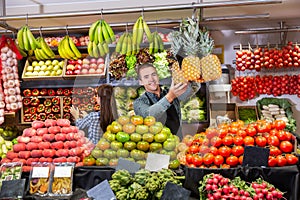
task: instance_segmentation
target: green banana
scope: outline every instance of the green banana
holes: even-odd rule
[[[35,38],[29,28],[25,29],[28,30],[26,32],[28,40],[30,45],[30,49],[35,50],[37,48],[37,44],[35,43],[37,43]]]
[[[127,33],[123,33],[120,37],[116,45],[115,52],[119,53],[121,51],[122,43],[126,34]]]
[[[20,45],[16,45],[16,46],[20,53],[23,57],[27,57],[27,53],[22,49],[18,46]]]
[[[34,53],[36,60],[42,60],[41,55],[40,57],[39,53],[37,48],[35,51],[34,49]]]
[[[144,32],[143,25],[143,21],[142,17],[138,18],[140,19],[139,22],[138,28],[137,39],[137,43],[138,45],[142,43],[143,41],[143,36]]]
[[[153,38],[150,30],[145,20],[143,20],[143,28],[146,35],[149,43],[151,43],[153,40]]]
[[[156,33],[154,39],[153,53],[157,53],[159,48],[158,37],[157,39]]]
[[[153,50],[154,46],[153,48],[154,44],[154,42],[155,41],[149,43],[149,53],[150,55],[153,54]],[[154,40],[154,38],[152,39]]]
[[[103,30],[103,26],[102,28],[103,21],[101,20],[97,29],[97,31],[98,43],[101,43],[101,45],[104,41]]]
[[[99,34],[99,27],[101,26],[100,23],[101,25],[101,21],[95,29],[93,40],[93,43],[94,41],[97,45],[99,41],[98,42]]]
[[[159,49],[161,53],[164,49],[164,46],[163,41],[160,35],[158,33],[157,35],[159,43]]]
[[[127,50],[128,42],[127,44],[128,38],[128,33],[126,33],[126,35],[123,40],[121,52],[121,54],[126,54]]]
[[[93,57],[98,58],[100,55],[100,53],[96,43],[94,41],[93,44],[92,53],[93,51]]]
[[[73,41],[72,38],[69,37],[68,39],[69,41],[69,45],[73,53],[75,54],[76,58],[81,58],[82,56],[80,52]]]
[[[108,43],[104,42],[102,45],[104,49],[104,53],[107,54],[109,53],[109,48]]]
[[[105,23],[106,30],[107,30],[111,40],[111,42],[114,42],[116,40],[115,35],[112,28],[111,27],[107,22],[103,20],[104,25]]]
[[[128,33],[127,40],[127,44],[126,55],[128,56],[132,54],[132,37],[130,33]]]
[[[139,25],[139,22],[140,18],[138,18],[133,27],[133,36],[132,40],[134,44],[137,44],[137,38],[139,26],[138,28]]]
[[[97,47],[98,49],[99,54],[98,58],[99,56],[103,57],[105,55],[105,51],[103,45],[105,44],[103,43],[104,44],[98,43]]]
[[[111,43],[111,40],[107,29],[106,28],[105,24],[102,22],[101,27],[102,27],[102,31],[104,39],[107,43]]]
[[[39,53],[39,54],[43,60],[49,59],[51,58],[46,55],[48,54],[44,54],[46,53],[40,49],[36,49]]]
[[[97,27],[100,22],[100,20],[99,20],[95,22],[91,25],[91,26],[89,30],[89,39],[92,43],[94,40],[94,38]]]
[[[21,30],[20,28],[17,34],[17,36],[18,46],[21,48],[19,49],[24,49],[23,37],[24,31],[24,27],[25,26],[21,27]]]
[[[94,57],[93,52],[93,43],[94,42],[90,41],[89,40],[87,48],[89,56]]]
[[[72,50],[69,43],[69,37],[67,34],[64,38],[63,47],[67,57],[71,58],[75,58],[76,56],[74,52]]]
[[[23,32],[22,38],[23,38],[24,49],[27,51],[31,50],[30,49],[30,46],[29,41],[27,37],[27,26],[25,26]]]
[[[44,51],[49,58],[53,58],[55,57],[55,53],[53,51],[48,45],[45,41],[43,37],[40,42],[42,51]]]

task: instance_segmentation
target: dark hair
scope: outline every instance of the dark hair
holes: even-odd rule
[[[140,71],[145,68],[150,67],[154,68],[156,71],[156,68],[152,65],[154,64],[148,63],[143,63],[145,64],[138,65],[136,69],[137,74],[139,79],[141,79],[140,75]]]
[[[106,127],[114,121],[113,109],[111,103],[113,92],[113,86],[112,86],[108,84],[102,84],[97,88],[97,92],[98,96],[99,97],[101,102],[99,103],[101,104],[100,109],[100,126],[104,132],[106,129]]]

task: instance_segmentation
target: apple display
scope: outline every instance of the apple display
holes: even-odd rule
[[[104,58],[101,57],[97,59],[93,58],[86,58],[75,60],[68,60],[65,75],[88,75],[86,74],[104,75],[105,73],[105,62]]]

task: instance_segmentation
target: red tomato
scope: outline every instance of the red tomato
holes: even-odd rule
[[[242,165],[243,161],[243,155],[239,156],[239,164]]]
[[[269,132],[270,131],[272,127],[271,124],[263,120],[259,120],[261,121],[258,121],[257,130],[259,133]]]
[[[227,146],[222,146],[218,149],[219,155],[220,155],[224,157],[229,157],[231,153],[231,148]]]
[[[253,146],[254,144],[254,138],[250,136],[246,136],[244,139],[244,145],[247,146]]]
[[[287,131],[284,131],[286,135],[286,140],[290,141],[295,139],[295,136],[291,133]]]
[[[228,128],[220,128],[219,131],[219,137],[221,138],[225,137],[228,133]]]
[[[271,167],[275,167],[277,164],[277,159],[275,157],[271,156],[269,156],[268,161],[268,166]]]
[[[211,153],[206,153],[203,157],[203,162],[205,165],[209,165],[213,163],[214,161],[214,155]]]
[[[277,162],[277,165],[281,167],[286,165],[287,163],[287,162],[286,158],[282,155],[278,155],[276,158]]]
[[[207,128],[205,132],[207,138],[210,139],[213,137],[218,135],[218,132],[216,128]]]
[[[283,153],[281,151],[278,147],[275,146],[271,146],[270,149],[270,156],[277,156]]]
[[[267,140],[268,144],[272,146],[279,146],[280,142],[277,136],[275,135],[270,135]]]
[[[214,158],[214,164],[218,166],[222,165],[224,162],[224,157],[220,155],[216,155]]]
[[[192,154],[195,154],[199,152],[199,146],[195,144],[194,144],[188,148],[188,152]]]
[[[194,155],[192,159],[192,163],[196,166],[200,166],[202,164],[203,160],[201,156],[199,155]]]
[[[233,154],[233,155],[238,157],[244,153],[244,147],[242,146],[233,146],[232,149],[231,153]]]
[[[275,133],[275,134],[278,138],[281,142],[282,141],[287,140],[287,136],[286,131],[282,130],[280,130]],[[277,130],[276,128],[275,130]]]
[[[270,135],[274,135],[278,134],[278,130],[274,128],[272,129],[271,129],[269,133]]]
[[[201,145],[199,148],[199,152],[202,154],[205,154],[209,152],[210,151],[209,147],[205,145]]]
[[[259,136],[255,138],[255,142],[257,146],[261,147],[265,147],[267,143],[267,139],[266,138],[262,136]]]
[[[255,136],[257,132],[257,131],[255,127],[250,125],[250,127],[249,125],[246,129],[246,132],[248,136]]]
[[[218,148],[214,146],[211,146],[209,149],[209,153],[212,153],[214,156],[218,155]]]
[[[225,169],[229,169],[230,167],[231,166],[225,163],[221,165],[221,168]]]
[[[283,130],[286,126],[286,122],[282,120],[276,120],[272,123],[274,123],[274,127],[278,130]]]
[[[247,136],[247,132],[243,129],[239,129],[236,134],[237,135],[243,137],[243,138]]]
[[[225,136],[222,140],[223,145],[229,146],[233,144],[233,137],[230,135],[226,135],[228,136]]]
[[[243,145],[244,144],[244,140],[242,136],[236,135],[235,137],[234,135],[233,142],[235,145]]]
[[[222,139],[220,137],[216,136],[210,139],[210,144],[215,147],[220,147],[222,144]]]
[[[230,165],[230,167],[234,167],[238,165],[239,164],[239,160],[238,157],[237,157],[233,155],[232,155],[226,158],[226,164]]]
[[[193,162],[193,155],[191,154],[186,154],[186,161],[188,164],[192,164]]]
[[[283,141],[281,142],[279,147],[281,151],[285,153],[289,153],[293,151],[293,144],[291,142],[287,141]]]
[[[287,161],[287,164],[290,165],[294,165],[298,163],[298,157],[292,154],[286,154],[285,157]]]

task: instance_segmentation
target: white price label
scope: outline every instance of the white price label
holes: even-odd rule
[[[56,166],[55,169],[54,173],[54,177],[71,177],[72,167],[70,166]]]
[[[32,172],[32,178],[48,178],[49,176],[49,172],[50,168],[48,167],[33,167]]]

